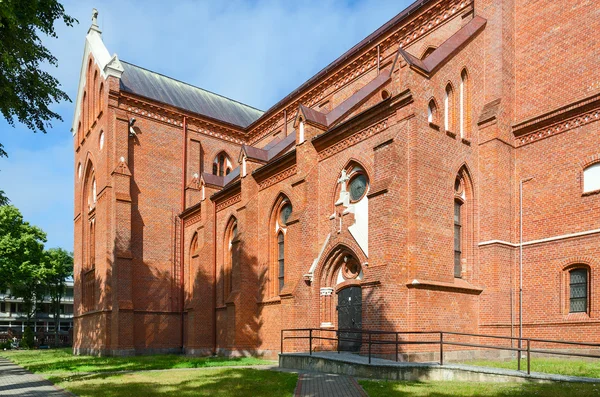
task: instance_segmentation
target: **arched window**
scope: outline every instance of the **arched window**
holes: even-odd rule
[[[585,168],[583,172],[583,192],[586,193],[600,190],[600,162],[591,165]]]
[[[97,117],[98,113],[98,100],[95,96],[97,92],[98,82],[98,73],[97,69],[94,73],[93,82],[93,87],[91,91],[92,94],[90,99],[92,111],[91,114],[92,123]]]
[[[233,288],[233,272],[237,270],[237,245],[238,243],[237,238],[238,234],[237,221],[234,217],[229,222],[226,229],[224,245],[225,250],[224,253],[223,280],[223,300],[226,301]]]
[[[444,127],[446,131],[450,131],[454,132],[454,94],[451,84],[447,84],[445,92],[444,107],[445,107],[444,112]]]
[[[462,266],[468,262],[469,258],[472,254],[474,248],[465,243],[472,241],[473,227],[473,190],[469,176],[465,167],[462,167],[455,179],[454,186],[453,215],[453,245],[454,277],[459,278],[463,277],[465,270]]]
[[[468,131],[470,128],[470,114],[471,112],[470,107],[471,107],[469,82],[468,75],[466,69],[461,72],[460,93],[460,105],[459,126],[460,134],[461,138],[468,138]]]
[[[267,288],[267,296],[275,296],[279,294],[284,286],[285,282],[285,243],[287,232],[287,224],[292,212],[292,206],[288,198],[283,194],[278,197],[273,206],[269,223],[269,228],[271,231],[269,246],[270,246],[269,274]]]
[[[231,162],[229,158],[225,152],[221,152],[221,153],[217,155],[213,161],[213,175],[224,176],[230,173],[232,168]]]
[[[83,261],[81,271],[82,269],[82,298],[83,310],[88,311],[93,309],[95,305],[95,287],[96,283],[95,276],[96,249],[96,237],[95,228],[96,230],[95,207],[97,198],[97,189],[94,168],[90,160],[88,162],[85,171],[85,182],[82,187],[81,194],[83,202],[87,201],[87,210],[82,211],[83,215],[82,232],[83,236],[81,241],[82,255]]]
[[[100,85],[98,97],[98,114],[103,111],[103,106],[104,92],[104,88],[103,81]]]
[[[570,280],[569,285],[570,289],[569,310],[572,313],[583,312],[587,312],[588,304],[588,273],[587,269],[581,268],[577,268],[569,271],[569,276]]]
[[[454,203],[454,277],[461,277],[462,273],[462,267],[461,263],[462,253],[462,225],[461,208],[463,204],[460,200],[456,199]]]
[[[277,239],[278,243],[278,265],[279,271],[278,273],[279,287],[278,289],[280,293],[283,288],[285,280],[285,243],[284,241],[285,239],[283,231],[279,231]]]
[[[80,117],[83,122],[83,129],[85,135],[85,131],[87,131],[89,124],[88,125],[87,114],[87,92],[84,91],[83,98],[82,102],[81,117]]]
[[[431,99],[428,106],[428,122],[431,124],[437,124],[438,122],[437,106],[434,99]]]

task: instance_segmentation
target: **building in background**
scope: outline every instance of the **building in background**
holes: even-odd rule
[[[0,294],[0,333],[5,333],[10,329],[19,333],[22,333],[27,325],[27,315],[20,310],[22,299],[11,297],[10,291]],[[53,332],[55,330],[54,315],[51,306],[50,300],[47,296],[39,306],[39,309],[31,320],[30,325],[33,331]],[[73,279],[69,278],[66,282],[66,292],[60,303],[60,308],[59,331],[66,332],[73,328]]]
[[[351,327],[375,330],[411,331],[430,330],[517,336],[521,322],[524,337],[593,341],[600,339],[600,160],[600,8],[592,1],[418,0],[265,112],[110,56],[94,16],[86,38],[73,123],[74,171],[74,351],[80,353],[124,355],[154,352],[170,352],[274,355],[280,350],[280,329],[313,327],[324,331]],[[281,59],[302,58],[302,46],[291,48]],[[402,355],[425,349],[410,344],[401,348]],[[341,348],[358,351],[360,344],[349,344]],[[235,73],[223,77],[244,84]]]

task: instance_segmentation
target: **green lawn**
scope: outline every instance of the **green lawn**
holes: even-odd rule
[[[425,396],[444,397],[459,396],[524,397],[536,396],[553,397],[573,396],[584,397],[592,396],[596,397],[600,395],[600,384],[556,383],[487,383],[443,382],[401,382],[364,380],[359,382],[363,387],[370,397],[414,397]]]
[[[187,370],[128,373],[119,375],[99,374],[94,376],[77,379],[65,379],[61,381],[52,380],[58,385],[80,396],[84,397],[159,396],[172,396],[183,397],[187,396],[244,397],[292,397],[297,380],[296,374],[251,369],[221,368],[221,369]]]
[[[271,364],[275,362],[251,357],[232,358],[218,357],[190,357],[182,355],[158,355],[123,357],[109,357],[75,356],[71,353],[71,349],[53,349],[51,350],[31,350],[1,351],[0,356],[7,358],[35,373],[56,375],[61,374],[83,372],[103,372],[148,370],[182,368],[194,368],[228,366]]]
[[[531,358],[531,372],[549,373],[585,377],[600,378],[600,359],[592,361],[574,360],[568,360],[556,358]],[[505,361],[479,361],[472,361],[464,362],[464,364],[489,367],[512,369],[517,370],[517,360]],[[524,358],[521,362],[521,370],[526,371],[527,362]]]
[[[179,397],[188,396],[285,396],[292,396],[297,380],[297,374],[284,373],[252,369],[234,368],[222,368],[228,366],[271,364],[275,362],[250,357],[238,358],[211,357],[207,358],[196,358],[177,355],[163,355],[124,357],[107,357],[73,356],[70,349],[58,349],[54,350],[42,350],[0,351],[0,355],[28,369],[45,377],[55,384],[81,396],[164,396],[175,395]],[[147,370],[177,369],[173,371],[149,371]],[[192,368],[208,368],[200,370],[192,370]],[[121,373],[114,373],[117,371],[128,371]]]

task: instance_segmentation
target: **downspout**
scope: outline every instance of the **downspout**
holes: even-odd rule
[[[181,219],[180,226],[180,279],[181,325],[181,349],[183,354],[185,348],[184,343],[184,299],[185,297],[184,288],[184,224],[183,219]],[[181,212],[185,211],[185,194],[187,175],[187,120],[186,116],[183,116],[183,157],[182,155],[183,163],[182,194],[181,195]]]
[[[212,332],[213,346],[213,354],[217,355],[217,293],[217,261],[216,257],[217,251],[217,217],[216,204],[217,203],[213,202],[213,328]]]

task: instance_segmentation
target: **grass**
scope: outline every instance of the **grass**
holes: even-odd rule
[[[106,372],[152,370],[184,368],[195,368],[229,366],[271,364],[274,362],[251,357],[228,358],[224,357],[192,357],[181,355],[158,355],[123,357],[110,357],[76,356],[71,353],[71,349],[54,349],[52,350],[28,350],[6,351],[0,352],[0,356],[7,358],[35,373],[56,375],[63,374],[86,372]]]
[[[600,384],[566,383],[473,383],[448,381],[444,382],[401,382],[363,380],[359,382],[363,387],[370,397],[412,397],[427,396],[440,397],[463,396],[476,397],[474,396],[521,397],[539,396],[556,397],[571,396],[584,397],[600,395]]]
[[[70,349],[57,349],[55,350],[40,350],[0,351],[0,357],[5,357],[35,373],[42,375],[55,384],[80,396],[106,396],[110,397],[129,396],[215,396],[219,397],[234,396],[292,396],[297,380],[297,374],[284,373],[243,368],[235,368],[230,366],[269,364],[274,362],[250,357],[236,358],[214,357],[195,358],[178,355],[164,355],[120,357],[73,356]],[[167,369],[179,369],[175,371],[159,371]],[[207,368],[199,371],[192,368]]]
[[[101,397],[142,396],[148,397],[159,396],[173,396],[184,397],[188,396],[243,397],[260,397],[265,396],[292,397],[297,380],[296,374],[251,369],[222,368],[197,371],[190,370],[130,373],[117,375],[99,374],[95,376],[77,379],[64,379],[60,381],[54,380],[56,384],[82,397]]]
[[[536,372],[557,374],[584,377],[600,378],[600,360],[589,361],[577,360],[569,360],[554,358],[531,358],[531,371]],[[464,364],[479,366],[510,369],[517,370],[517,359],[509,361],[490,361],[481,360],[464,362]],[[521,362],[521,370],[526,371],[527,361],[524,358]]]

